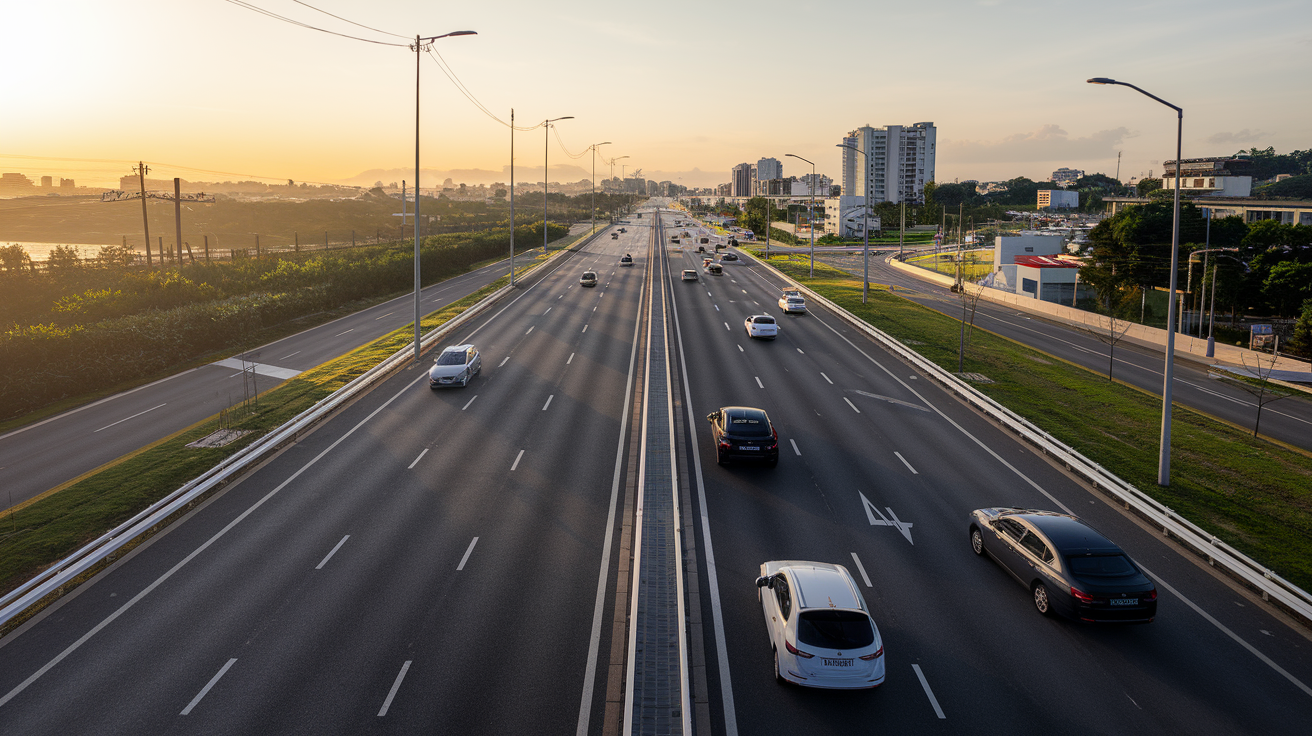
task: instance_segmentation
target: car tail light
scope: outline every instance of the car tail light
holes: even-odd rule
[[[728,449],[731,447],[731,443],[725,439],[721,439],[718,444],[720,448],[724,449]]]
[[[1094,601],[1094,597],[1074,587],[1070,587],[1070,594],[1079,601],[1086,604],[1092,604]]]
[[[786,649],[791,653],[797,656],[808,659],[813,658],[815,654],[804,652],[796,648],[789,642],[785,640]]]
[[[883,654],[884,649],[881,642],[879,649],[875,652],[870,654],[858,657],[862,660],[869,661],[879,657]]]
[[[1143,596],[1143,600],[1151,602],[1152,601],[1156,601],[1157,597],[1157,592],[1155,588]]]

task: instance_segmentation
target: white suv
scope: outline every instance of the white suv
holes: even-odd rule
[[[844,566],[819,562],[787,560],[766,562],[760,568],[761,575],[756,582],[775,662],[776,680],[812,687],[840,689],[875,688],[885,681],[885,661],[882,637],[851,574]]]
[[[754,338],[775,339],[778,334],[778,326],[774,317],[769,315],[762,314],[747,317],[744,324],[747,332],[750,338]]]

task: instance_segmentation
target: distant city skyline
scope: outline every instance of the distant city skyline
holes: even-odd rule
[[[1304,93],[1312,62],[1312,5],[1256,0],[1249,4],[1109,2],[1079,16],[1079,34],[1070,32],[1076,8],[1019,0],[953,0],[935,5],[885,7],[835,0],[812,9],[856,29],[878,23],[933,30],[933,34],[881,34],[880,55],[917,60],[899,74],[845,74],[869,66],[867,43],[833,43],[778,22],[781,9],[744,15],[735,8],[672,0],[661,11],[580,0],[547,6],[522,0],[443,7],[407,0],[360,5],[322,0],[322,9],[400,35],[473,29],[480,35],[439,41],[436,49],[488,114],[465,98],[432,59],[422,58],[423,169],[479,176],[508,168],[509,130],[489,115],[527,125],[548,116],[575,116],[557,127],[565,151],[552,140],[552,181],[591,177],[590,143],[610,140],[597,157],[598,179],[610,173],[602,158],[621,156],[648,179],[701,187],[727,182],[734,164],[795,153],[817,162],[817,171],[841,180],[841,154],[833,143],[857,126],[932,119],[938,129],[937,180],[1045,179],[1062,166],[1115,176],[1117,152],[1122,152],[1121,180],[1161,172],[1161,161],[1174,157],[1175,117],[1166,108],[1125,88],[1086,85],[1093,75],[1125,79],[1184,108],[1184,156],[1223,156],[1252,147],[1289,151],[1312,146],[1312,104]],[[127,0],[113,5],[71,0],[66,4],[13,3],[0,30],[0,96],[8,110],[0,138],[0,171],[75,179],[79,185],[112,185],[138,160],[170,162],[153,173],[162,178],[259,178],[339,183],[371,170],[413,168],[414,58],[402,39],[359,29],[286,0],[253,0],[253,4],[310,24],[401,46],[364,43],[297,27],[218,0],[178,4],[161,0]],[[802,67],[772,67],[768,93],[756,99],[743,84],[750,67],[727,77],[679,72],[678,60],[705,60],[729,30],[744,37],[771,38],[796,51],[814,43],[825,45],[823,85]],[[541,177],[542,130],[516,133],[516,178]],[[1206,49],[1206,75],[1190,50],[1214,33],[1226,42]],[[1262,65],[1263,85],[1251,83],[1258,58],[1280,62]],[[1257,17],[1280,18],[1276,24],[1250,22]]]

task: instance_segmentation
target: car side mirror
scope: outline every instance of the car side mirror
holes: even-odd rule
[[[759,588],[773,588],[774,579],[773,576],[759,576],[756,581],[756,586]]]

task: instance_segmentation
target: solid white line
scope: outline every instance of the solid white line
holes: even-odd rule
[[[536,326],[532,326],[526,331],[525,335],[527,336],[527,335],[532,332],[535,327]]]
[[[167,402],[161,404],[110,424],[94,431],[93,434],[117,425],[137,417],[166,405],[167,405]]]
[[[857,413],[861,413],[859,409],[846,397],[843,397],[844,401]]]
[[[914,467],[897,451],[894,453],[913,474],[918,474]]]
[[[294,356],[300,353],[302,351],[297,351],[290,354],[279,358],[279,360],[284,360]]]
[[[794,451],[797,456],[801,456],[800,450],[794,440],[790,438],[790,443]]]
[[[742,346],[739,344],[737,346],[740,351],[741,352],[745,352]]]
[[[729,332],[730,328],[727,322],[724,322],[727,332],[728,330]]]
[[[421,374],[304,465],[280,484],[249,507],[216,533],[94,627],[0,699],[0,708],[66,658],[216,542],[315,464],[386,408],[398,398],[410,391],[425,375]]]
[[[1139,565],[1142,569],[1160,585],[1178,598],[1215,627],[1239,644],[1264,663],[1291,682],[1305,693],[1312,696],[1312,688],[1305,684],[1224,625],[1155,574]]]
[[[462,407],[461,411],[463,411],[469,407],[474,401],[479,396],[476,394]]]
[[[324,568],[324,566],[342,546],[349,538],[349,535],[345,535],[329,552],[320,562],[315,568],[316,570]]]
[[[863,565],[855,552],[852,552],[851,555],[860,573],[863,580],[867,587],[873,587],[871,582]]]
[[[830,383],[832,386],[834,382],[823,372],[821,372],[822,377],[829,383]]]
[[[581,334],[586,332],[588,328],[588,324],[587,326],[586,323],[581,332]]]
[[[390,316],[395,313],[394,312],[390,312],[375,318],[375,322],[376,321],[380,320],[388,316]]]
[[[555,395],[553,394],[548,397],[542,408],[542,411],[546,411]]]
[[[946,717],[942,710],[918,664],[913,664],[912,666],[930,702],[934,709],[936,714],[939,719],[945,719]]]
[[[476,535],[472,540],[461,560],[457,567],[457,571],[462,571],[470,556],[479,538]]]
[[[508,361],[510,356],[506,356],[500,364],[498,364],[498,368],[504,366]]]
[[[181,712],[180,715],[188,715],[210,690],[238,659],[232,658],[221,668]]]
[[[386,715],[395,696],[413,660],[405,661],[392,686],[378,714],[379,718]]]
[[[429,448],[425,448],[406,469],[413,469],[417,464],[426,454],[429,450]],[[465,405],[468,406],[468,404]]]
[[[764,388],[762,383],[759,377],[754,377],[759,387],[763,389]]]
[[[515,460],[512,464],[511,471],[514,471],[522,458],[524,454],[525,450],[521,449],[517,455]]]
[[[354,330],[356,328],[351,328],[347,330],[337,334],[333,336],[335,337],[343,335],[344,335]]]
[[[571,364],[572,360],[575,355],[575,353],[571,353],[571,354],[567,360],[567,365]]]

